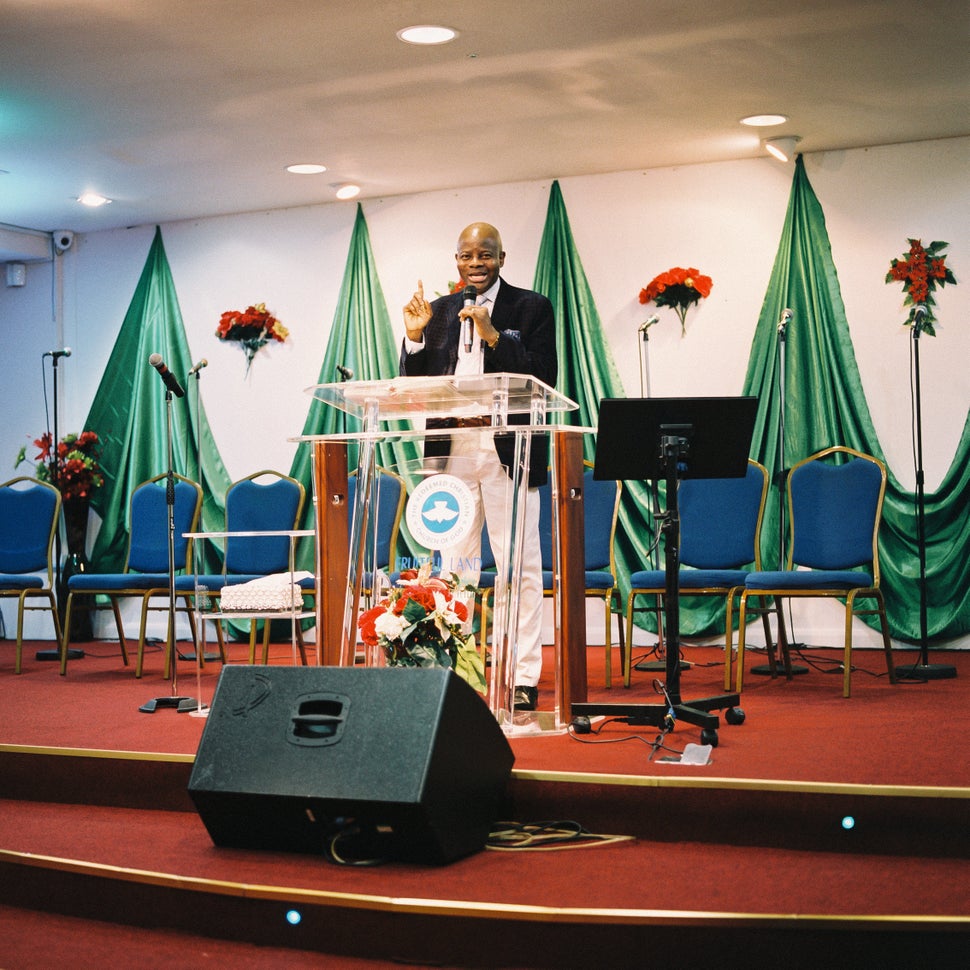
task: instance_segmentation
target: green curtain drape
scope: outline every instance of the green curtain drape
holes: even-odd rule
[[[172,397],[173,471],[202,484],[204,496],[202,528],[214,532],[224,528],[224,496],[229,480],[197,395],[198,384],[184,379],[192,364],[173,280],[165,252],[160,228],[156,228],[150,251],[84,426],[99,433],[105,484],[93,494],[92,507],[103,519],[91,554],[93,568],[103,572],[121,571],[127,555],[129,496],[141,482],[168,471],[167,407],[164,383],[148,362],[152,353],[159,353],[168,368],[186,388],[185,397]]]
[[[387,380],[398,376],[399,348],[392,328],[374,260],[362,207],[358,203],[346,266],[337,302],[337,308],[317,383],[329,383],[339,380],[338,364],[350,368],[359,380]],[[302,435],[349,433],[360,430],[360,421],[356,418],[312,398]],[[382,442],[377,447],[379,465],[390,466],[419,457],[414,443]],[[300,444],[289,474],[304,483],[308,495],[312,494],[312,454],[309,444]],[[301,568],[313,569],[312,550],[304,544],[301,554]],[[349,467],[356,468],[357,448],[352,442],[348,449]],[[303,528],[314,528],[312,505],[308,503]]]
[[[784,423],[784,466],[789,469],[795,462],[826,446],[843,444],[884,459],[864,396],[821,206],[813,191],[799,155],[782,236],[753,341],[743,393],[757,395],[760,401],[751,454],[772,471],[774,480],[766,514],[763,555],[766,565],[778,562],[779,484],[782,465],[779,425]],[[970,478],[970,423],[968,419],[954,461],[939,488],[926,496],[928,632],[931,637],[950,638],[970,632]],[[919,640],[919,598],[915,495],[903,489],[890,468],[880,545],[880,564],[892,636],[908,640]],[[784,308],[793,310],[782,354],[777,329]],[[908,387],[908,381],[901,375],[899,387]],[[784,389],[779,386],[784,371]]]
[[[540,245],[533,288],[550,299],[555,313],[559,359],[557,390],[578,403],[578,410],[564,415],[563,423],[597,427],[600,399],[625,395],[573,237],[559,183],[555,180],[551,187],[545,225]],[[653,499],[648,486],[641,482],[624,482],[616,541],[616,554],[620,585],[624,601],[629,589],[628,577],[633,572],[650,566],[648,555],[653,536]],[[681,632],[687,636],[707,632],[723,613],[700,598],[685,598],[682,605]],[[595,453],[595,438],[590,434],[584,441],[584,456],[591,461]],[[638,620],[655,630],[655,614]],[[631,441],[632,447],[645,447],[646,443]]]

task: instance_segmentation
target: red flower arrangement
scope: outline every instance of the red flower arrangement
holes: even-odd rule
[[[456,576],[449,580],[431,575],[431,565],[426,563],[419,571],[409,570],[402,572],[397,586],[375,606],[363,612],[357,620],[363,644],[382,649],[388,666],[428,667],[449,667],[482,694],[485,689],[484,666],[471,633],[469,608],[464,599],[474,600],[475,591],[469,588],[464,596]]]
[[[271,340],[283,343],[289,335],[288,329],[274,316],[267,309],[264,302],[247,307],[245,311],[226,311],[221,316],[219,324],[215,333],[220,340],[238,342],[245,349],[247,361],[247,374],[256,353]]]
[[[639,302],[644,305],[652,301],[659,307],[667,306],[673,308],[679,317],[682,327],[682,337],[685,333],[685,316],[688,308],[710,294],[713,283],[712,279],[699,273],[695,268],[675,267],[657,276],[639,293]]]
[[[937,285],[941,287],[947,283],[957,285],[953,273],[946,267],[944,250],[949,243],[934,240],[927,248],[923,247],[920,240],[909,239],[910,247],[908,253],[899,258],[892,259],[890,269],[885,278],[885,283],[902,282],[905,296],[904,306],[913,306],[904,325],[915,324],[917,314],[922,307],[922,332],[935,336],[934,324],[936,320],[932,308],[935,304],[932,294]]]
[[[35,459],[38,463],[36,467],[36,476],[39,480],[51,483],[59,489],[63,499],[90,499],[92,491],[102,485],[104,481],[98,461],[100,456],[98,435],[92,431],[85,431],[79,434],[72,433],[64,436],[57,445],[56,462],[52,446],[52,436],[48,431],[32,443],[40,450]],[[25,446],[18,454],[15,467],[27,459]]]

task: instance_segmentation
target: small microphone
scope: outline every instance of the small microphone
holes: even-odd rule
[[[474,328],[474,320],[470,317],[464,319],[464,346],[466,353],[471,352],[473,344]],[[472,286],[466,286],[462,292],[463,300],[463,308],[468,308],[474,306],[476,301],[477,293],[476,289]]]
[[[62,357],[69,357],[72,355],[72,351],[70,347],[66,347],[57,350],[46,352],[41,356],[48,357],[55,359]]]
[[[341,378],[342,381],[349,381],[353,379],[354,375],[354,371],[346,366],[337,364],[336,369]]]
[[[913,320],[914,334],[918,336],[921,332],[924,324],[927,311],[925,304],[920,304],[915,307],[913,314]]]
[[[782,312],[782,314],[778,324],[777,331],[780,335],[784,336],[788,324],[791,320],[793,316],[793,311],[786,307]]]
[[[201,359],[189,370],[188,375],[190,377],[198,374],[199,371],[204,368],[209,364],[206,358]]]
[[[654,314],[646,320],[639,328],[638,332],[645,333],[649,328],[651,326],[659,322],[660,318],[658,314]]]
[[[166,366],[160,354],[154,353],[149,356],[149,364],[156,369],[160,375],[167,389],[177,397],[183,397],[185,392],[178,380]]]

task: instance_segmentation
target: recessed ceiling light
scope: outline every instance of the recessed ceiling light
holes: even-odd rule
[[[95,192],[85,192],[77,198],[77,202],[89,207],[99,207],[113,201]]]
[[[327,171],[326,166],[320,164],[304,163],[286,166],[286,170],[293,174],[319,174]]]
[[[447,43],[453,40],[458,36],[458,32],[454,29],[438,25],[415,25],[397,31],[396,36],[403,42],[419,45],[434,45]]]
[[[756,127],[766,127],[785,123],[788,119],[787,116],[779,114],[761,114],[759,115],[752,115],[741,119],[740,123],[744,125]]]
[[[786,163],[794,156],[797,144],[800,140],[800,136],[784,136],[770,139],[763,141],[763,146],[767,152],[780,161]]]
[[[337,199],[345,200],[354,198],[360,193],[361,189],[359,185],[348,183],[345,183],[334,186]]]

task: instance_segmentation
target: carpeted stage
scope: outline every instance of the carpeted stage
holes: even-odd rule
[[[147,654],[145,676],[137,681],[111,642],[90,643],[61,679],[57,664],[33,659],[49,643],[25,644],[24,673],[13,676],[13,642],[0,642],[0,950],[4,967],[49,966],[64,958],[80,968],[75,934],[54,921],[78,917],[159,933],[171,950],[157,966],[194,951],[186,941],[209,938],[204,947],[249,947],[224,956],[238,966],[279,966],[279,947],[327,955],[321,966],[355,966],[366,960],[425,966],[550,967],[698,966],[927,965],[965,967],[970,927],[970,767],[963,746],[969,727],[970,653],[946,653],[959,672],[956,679],[889,685],[880,651],[856,651],[852,699],[843,700],[837,651],[809,649],[810,671],[790,681],[746,675],[743,726],[722,723],[710,765],[690,767],[650,756],[657,729],[614,722],[585,737],[514,738],[508,814],[515,821],[575,820],[594,832],[635,836],[613,845],[557,851],[483,851],[446,866],[386,864],[370,868],[337,866],[315,856],[215,848],[185,791],[204,720],[166,708],[144,715],[140,705],[171,693],[158,648]],[[722,650],[684,645],[683,700],[723,693]],[[602,647],[589,649],[590,702],[657,704],[650,673],[635,673],[633,688],[604,689]],[[178,692],[210,700],[220,667],[209,663],[198,681],[193,663],[179,663]],[[20,925],[42,920],[32,910],[55,913],[35,962]],[[682,724],[665,740],[676,752],[699,740],[699,729]],[[271,663],[291,664],[290,646],[274,643]],[[898,651],[897,664],[914,663],[916,652]],[[242,661],[247,647],[233,644],[233,661]],[[552,679],[545,680],[541,698],[551,702]],[[297,926],[284,918],[294,908],[303,916]],[[765,661],[751,650],[749,667]]]

